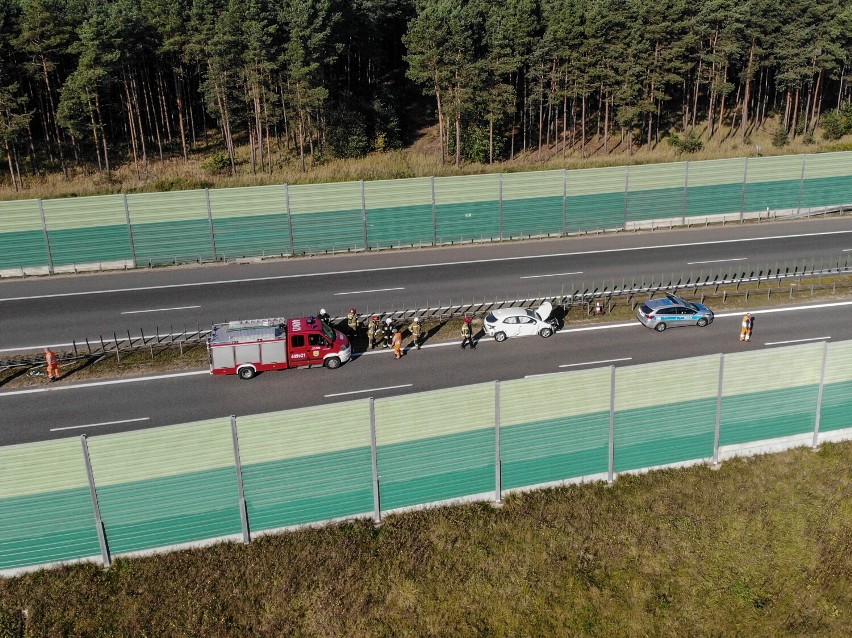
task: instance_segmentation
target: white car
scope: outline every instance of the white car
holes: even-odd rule
[[[501,342],[510,337],[526,336],[537,334],[545,338],[550,337],[558,327],[558,321],[550,318],[553,309],[551,303],[545,301],[536,311],[522,308],[504,308],[491,311],[484,319],[484,328],[487,335],[493,336],[496,341]]]

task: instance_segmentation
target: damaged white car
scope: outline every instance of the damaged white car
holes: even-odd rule
[[[535,310],[520,308],[506,308],[494,310],[488,313],[484,321],[484,327],[486,335],[493,336],[496,341],[501,342],[510,337],[528,336],[537,334],[544,338],[550,337],[558,328],[559,324],[556,319],[551,318],[553,308],[551,302],[545,302]]]

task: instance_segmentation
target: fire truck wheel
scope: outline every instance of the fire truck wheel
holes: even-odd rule
[[[325,360],[325,366],[329,369],[335,369],[340,367],[341,363],[340,359],[337,357],[331,357]]]
[[[237,373],[240,379],[247,380],[252,378],[257,374],[254,368],[246,366],[239,369]]]

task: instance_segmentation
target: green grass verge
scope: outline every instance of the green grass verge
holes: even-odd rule
[[[562,487],[508,496],[502,509],[479,503],[389,515],[380,528],[362,520],[262,538],[249,545],[229,544],[136,559],[120,559],[106,572],[93,565],[79,565],[0,581],[0,636],[512,636],[840,637],[852,635],[852,442],[725,462],[718,471],[702,466],[621,477],[610,487],[600,483]]]

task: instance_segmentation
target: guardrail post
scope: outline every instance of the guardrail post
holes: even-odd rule
[[[375,525],[380,525],[382,521],[381,516],[381,510],[380,487],[378,465],[377,445],[376,424],[374,398],[370,396],[369,401],[370,429],[370,437],[373,485],[373,503],[374,505],[373,518]]]
[[[437,218],[436,201],[435,180],[434,176],[430,176],[431,196],[432,217],[433,233],[433,245],[437,243]]]
[[[614,481],[614,463],[615,457],[614,434],[615,408],[616,376],[616,370],[614,365],[610,365],[611,377],[610,399],[609,414],[609,438],[608,461],[608,482],[611,483]]]
[[[627,229],[628,215],[628,204],[629,182],[629,177],[630,167],[626,165],[625,170],[625,180],[624,203],[624,218],[623,229],[626,230]]]
[[[825,340],[823,353],[819,387],[817,401],[814,432],[812,446],[815,450],[818,446],[818,440],[820,428],[821,415],[821,411],[823,396],[825,376],[827,364],[828,342]]]
[[[713,458],[711,463],[715,466],[719,466],[719,460],[720,430],[721,422],[723,389],[724,357],[724,352],[720,356],[717,392],[717,408],[714,435]]]
[[[209,188],[204,188],[205,196],[210,232],[212,253],[214,262],[217,258],[216,245],[211,203],[209,193]]]
[[[742,185],[741,198],[740,223],[743,222],[745,206],[747,186],[748,172],[748,157],[745,157],[744,166],[743,184]]]
[[[81,441],[89,488],[92,501],[96,528],[102,559],[102,563],[105,568],[109,567],[111,563],[111,557],[105,527],[102,518],[97,494],[97,490],[91,462],[87,439],[87,437],[84,433],[81,437]]]
[[[800,181],[800,185],[798,197],[797,208],[796,214],[799,215],[801,210],[802,201],[803,195],[804,183],[806,168],[806,159],[807,155],[803,153],[802,158],[802,165]]]
[[[361,199],[362,219],[363,226],[364,246],[365,251],[369,249],[367,215],[365,192],[365,185],[364,180],[360,180],[360,191]]]
[[[503,238],[503,176],[501,172],[498,176],[498,198],[499,202],[498,215],[498,226],[499,238],[502,242]]]
[[[42,198],[38,198],[37,202],[39,210],[41,223],[45,242],[48,265],[48,273],[53,276],[54,272],[54,266],[50,242]]]
[[[689,168],[689,161],[685,161],[685,174],[684,189],[682,207],[682,221],[681,226],[686,225],[685,219],[688,214],[688,190]]]
[[[235,415],[231,415],[231,430],[238,492],[239,504],[239,510],[241,522],[243,543],[250,543],[251,539],[249,522],[246,502],[241,464],[241,459],[238,434],[237,419]]]
[[[567,226],[567,169],[562,169],[563,174],[562,193],[562,233],[566,235],[568,231]]]
[[[288,184],[284,183],[284,187],[285,209],[288,223],[289,243],[290,256],[295,255],[294,248],[294,240],[292,220]]]
[[[495,504],[502,504],[502,471],[501,448],[501,436],[500,438],[501,424],[500,395],[500,383],[499,380],[495,382]]]
[[[129,242],[130,242],[131,254],[134,268],[137,268],[137,262],[134,235],[130,215],[128,199],[127,194],[123,194],[123,204],[128,232]]]

